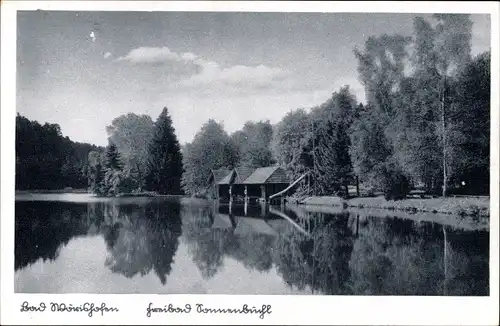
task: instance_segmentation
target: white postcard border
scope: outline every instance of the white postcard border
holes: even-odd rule
[[[498,290],[499,172],[499,38],[499,4],[492,2],[240,2],[235,1],[219,2],[205,1],[199,2],[115,1],[3,1],[1,5],[2,46],[1,57],[1,251],[1,324],[226,324],[380,324],[437,325],[450,324],[477,325],[498,323]],[[490,178],[491,217],[490,232],[490,297],[484,297],[318,296],[188,295],[131,295],[61,294],[14,294],[14,157],[16,70],[16,10],[54,10],[125,11],[212,11],[323,12],[417,12],[422,13],[445,12],[468,13],[491,13],[491,88],[491,155]],[[257,307],[271,304],[271,313],[260,319],[257,314],[217,315],[206,315],[195,312],[197,303],[213,308],[238,308],[244,304]],[[105,303],[107,307],[117,307],[119,312],[96,313],[90,318],[85,312],[73,313],[50,313],[50,302],[70,303],[76,306],[89,302],[98,305]],[[170,304],[177,306],[192,305],[191,314],[154,314],[149,319],[146,313],[150,301],[157,307]],[[48,307],[43,313],[20,313],[21,304],[26,301],[35,306],[44,301]]]

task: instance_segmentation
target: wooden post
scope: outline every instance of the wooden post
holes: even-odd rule
[[[232,196],[232,185],[229,185],[229,201],[231,204],[233,199]]]
[[[219,185],[216,184],[215,187],[215,197],[218,201],[220,197],[219,194]]]
[[[359,214],[357,214],[356,219],[356,238],[359,234]]]
[[[261,184],[261,198],[265,203],[266,199],[266,188],[264,183],[262,186]]]
[[[248,197],[248,186],[246,185],[244,185],[244,189],[245,203],[248,203],[249,198]]]

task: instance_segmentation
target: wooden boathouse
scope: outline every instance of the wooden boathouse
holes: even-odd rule
[[[291,184],[285,172],[280,166],[270,166],[272,167],[250,168],[237,168],[230,170],[225,169],[213,170],[209,180],[213,199],[233,201],[233,200],[250,201],[255,200],[267,202],[270,196],[286,189]]]
[[[222,180],[232,172],[230,169],[221,168],[216,170],[212,169],[208,182],[210,186],[210,194],[212,198],[224,198],[224,194],[229,193],[229,183],[224,183],[226,182]]]

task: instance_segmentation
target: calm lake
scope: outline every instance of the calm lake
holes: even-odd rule
[[[489,295],[489,232],[485,230],[463,230],[433,222],[419,222],[399,216],[374,216],[352,212],[322,213],[294,205],[283,208],[271,206],[218,205],[202,200],[166,198],[136,198],[102,199],[85,194],[25,194],[16,197],[15,230],[15,291],[33,293],[130,293],[159,294],[266,294],[415,295]]]

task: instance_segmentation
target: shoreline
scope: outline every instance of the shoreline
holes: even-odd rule
[[[357,197],[348,199],[344,199],[334,196],[313,196],[300,199],[289,198],[288,202],[293,205],[308,206],[340,207],[345,209],[350,208],[355,208],[362,209],[366,208],[383,210],[392,212],[396,211],[410,213],[427,213],[451,215],[457,215],[462,217],[477,218],[489,218],[490,214],[489,205],[490,197],[485,197],[481,198],[475,197],[457,197],[435,198],[417,199],[387,200],[381,196],[375,197]],[[164,195],[154,192],[126,193],[113,196],[99,196],[92,193],[85,189],[64,189],[50,190],[39,189],[35,190],[15,190],[15,195],[38,194],[89,194],[96,198],[116,198],[165,197],[192,198],[184,195]]]
[[[37,189],[29,190],[31,189],[26,189],[18,190],[20,189],[15,189],[15,194],[27,194],[31,193],[44,194],[57,194],[74,193],[78,194],[83,193],[81,194],[91,193],[86,189]]]
[[[86,194],[91,195],[96,198],[121,198],[144,197],[181,197],[179,198],[186,197],[183,195],[165,195],[154,192],[127,193],[120,194],[113,196],[105,196],[97,195],[85,189],[64,189],[50,190],[38,189],[36,190],[15,190],[15,195],[40,194]]]
[[[411,219],[415,221],[425,221],[438,223],[468,230],[489,230],[490,219],[489,198],[455,198],[451,197],[427,199],[405,199],[397,201],[388,201],[381,197],[367,197],[346,199],[324,196],[326,197],[309,197],[297,202],[296,207],[313,211],[328,213],[335,211],[348,211],[362,215],[370,215],[382,217],[393,216]]]
[[[483,198],[464,197],[460,198],[451,197],[441,198],[417,199],[406,199],[394,201],[390,200],[386,200],[382,197],[360,197],[348,199],[343,199],[339,197],[327,196],[318,196],[314,197],[308,197],[297,202],[299,205],[318,206],[337,206],[347,208],[369,208],[380,209],[390,211],[402,211],[410,213],[430,213],[451,215],[455,215],[472,218],[489,218],[490,213],[489,208],[489,197]]]
[[[399,210],[390,211],[390,210],[377,208],[365,208],[349,207],[345,208],[340,206],[314,205],[287,204],[287,206],[293,211],[300,213],[307,212],[329,214],[338,214],[347,212],[355,216],[359,216],[361,220],[363,220],[369,217],[386,218],[395,218],[408,219],[417,222],[426,222],[435,223],[467,231],[479,231],[484,230],[489,231],[489,218],[482,218],[477,220],[464,216],[465,217],[456,216],[449,214],[426,212],[410,212]]]
[[[362,217],[368,216],[408,218],[418,222],[423,221],[433,222],[469,230],[489,229],[489,198],[454,198],[416,199],[408,199],[397,201],[388,201],[381,197],[372,197],[354,198],[345,200],[338,197],[322,196],[324,197],[309,197],[298,201],[289,200],[287,206],[293,210],[331,214],[336,214],[348,211],[350,213],[356,214]],[[154,198],[178,198],[182,201],[199,202],[205,203],[209,200],[179,195],[163,195],[149,193],[127,194],[119,196],[108,197],[91,195],[90,202],[117,200],[123,201],[136,200],[154,200]],[[67,194],[71,196],[72,192],[47,192],[39,190],[35,192],[25,191],[16,191],[16,200],[32,200],[30,194],[45,194],[49,196],[42,200],[52,200],[50,195]],[[66,200],[75,201],[75,198],[66,198]],[[83,201],[87,202],[89,198]]]

